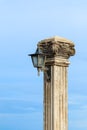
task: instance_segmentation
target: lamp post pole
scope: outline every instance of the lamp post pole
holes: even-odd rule
[[[68,94],[67,77],[67,70],[69,63],[68,58],[69,60],[69,57],[74,55],[75,54],[74,43],[64,38],[58,37],[57,36],[52,38],[46,39],[45,39],[39,42],[37,46],[38,46],[46,56],[45,66],[47,69],[48,70],[44,71],[44,130],[68,130]]]

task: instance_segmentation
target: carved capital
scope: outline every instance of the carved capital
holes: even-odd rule
[[[64,38],[58,37],[55,37],[47,39],[41,41],[38,43],[38,47],[42,50],[43,53],[47,55],[47,57],[56,57],[54,56],[58,57],[62,57],[68,59],[69,57],[74,55],[75,54],[74,43]]]

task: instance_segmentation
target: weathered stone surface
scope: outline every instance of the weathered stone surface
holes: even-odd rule
[[[44,71],[44,130],[68,130],[68,93],[67,76],[67,68],[69,64],[68,58],[73,55],[75,54],[74,43],[64,38],[58,37],[54,37],[52,38],[46,39],[41,41],[38,43],[38,47],[42,50],[45,55],[46,53],[46,59],[45,66],[48,68],[47,71]]]
[[[58,56],[68,58],[71,56],[73,56],[75,54],[74,43],[64,38],[58,37],[57,36],[55,37],[46,39],[39,42],[38,45],[39,48],[42,49],[43,53],[46,53],[44,54],[48,55],[48,57]]]

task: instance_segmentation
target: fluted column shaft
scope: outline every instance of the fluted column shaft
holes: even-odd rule
[[[67,67],[68,63],[67,61],[66,66],[63,66],[59,64],[58,66],[58,64],[54,65],[47,65],[48,69],[50,69],[51,72],[50,79],[45,78],[47,77],[47,73],[45,71],[44,76],[44,130],[68,130],[68,102],[67,98],[68,94],[67,89]],[[57,59],[56,62],[57,64]]]

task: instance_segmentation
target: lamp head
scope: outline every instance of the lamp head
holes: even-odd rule
[[[36,52],[34,54],[30,54],[27,56],[31,56],[32,61],[34,68],[35,66],[38,70],[38,75],[39,73],[39,72],[41,69],[42,71],[45,65],[45,56],[42,52],[40,48],[37,48]]]

